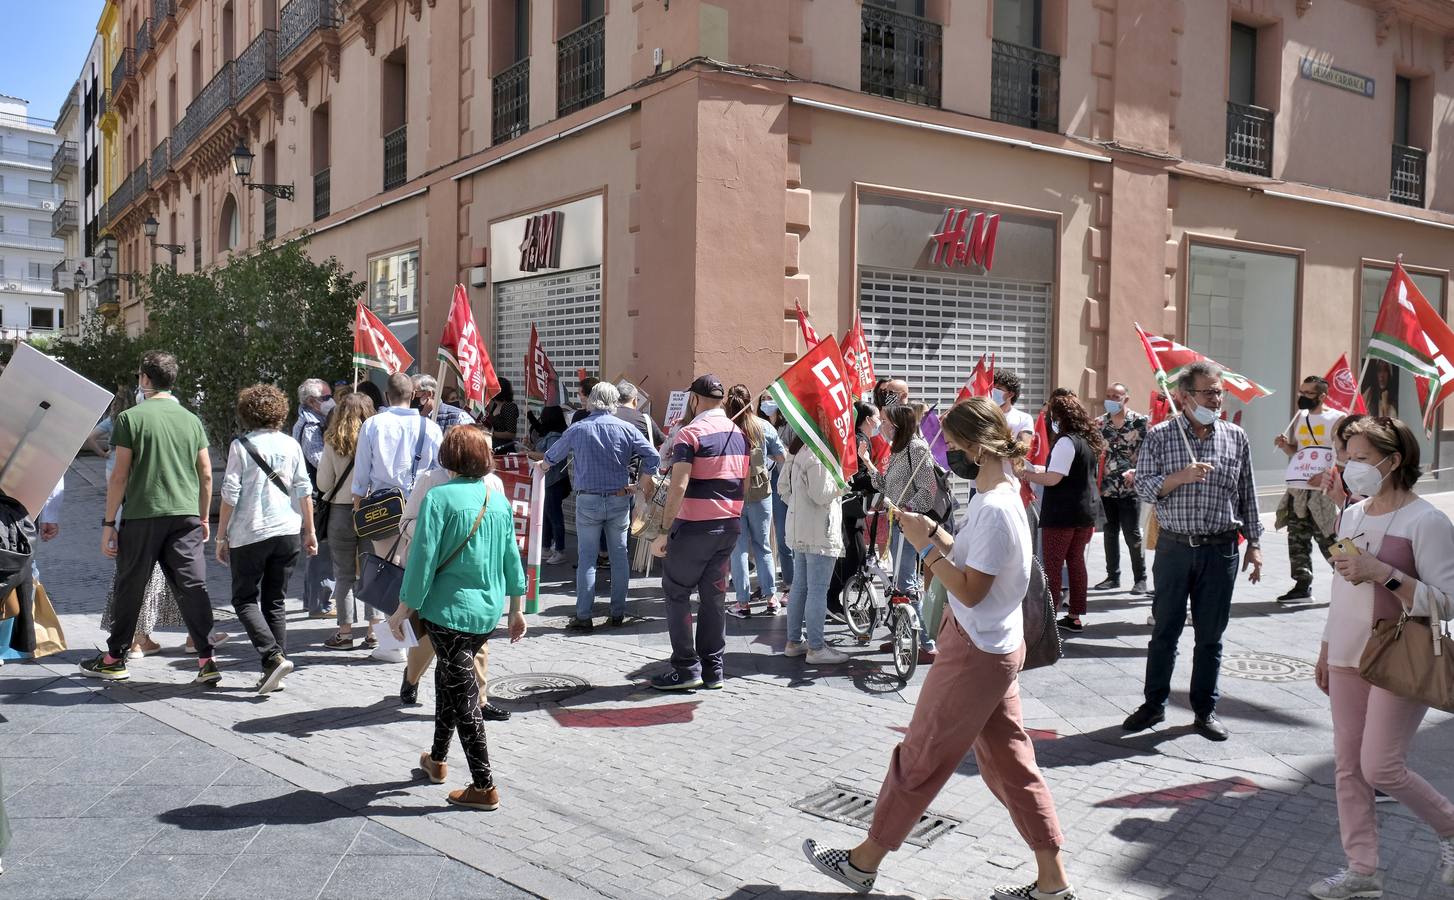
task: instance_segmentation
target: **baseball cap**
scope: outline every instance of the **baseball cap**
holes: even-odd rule
[[[700,375],[694,380],[689,388],[690,392],[709,398],[722,399],[725,395],[725,390],[721,381],[713,374]]]

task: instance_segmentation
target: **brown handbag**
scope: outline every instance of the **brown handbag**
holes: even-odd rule
[[[18,590],[11,590],[4,598],[0,598],[0,622],[17,617],[20,613],[20,602]]]
[[[1359,671],[1365,681],[1401,697],[1447,712],[1454,712],[1454,645],[1443,622],[1433,618],[1413,617],[1404,612],[1397,620],[1381,619],[1376,622],[1360,660]]]

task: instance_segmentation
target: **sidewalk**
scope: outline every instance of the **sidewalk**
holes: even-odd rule
[[[224,685],[210,692],[187,685],[191,663],[173,652],[136,663],[129,684],[104,685],[71,677],[100,635],[97,624],[113,567],[99,556],[100,478],[83,459],[69,480],[62,537],[41,549],[40,566],[74,648],[62,656],[0,670],[0,691],[34,697],[56,715],[31,710],[0,725],[0,764],[17,837],[0,885],[3,897],[46,860],[66,860],[83,879],[88,855],[35,850],[53,840],[36,810],[76,817],[163,757],[177,758],[177,780],[215,768],[199,792],[167,780],[129,815],[136,830],[167,834],[185,817],[210,821],[203,844],[218,846],[227,863],[174,870],[168,896],[211,896],[250,869],[235,862],[277,825],[330,837],[331,874],[291,880],[297,896],[329,896],[344,883],[353,897],[397,896],[381,876],[346,877],[355,867],[394,861],[373,847],[380,834],[431,854],[436,893],[477,869],[501,880],[490,888],[549,897],[822,897],[835,886],[801,861],[803,836],[856,844],[864,831],[802,812],[791,805],[835,783],[874,795],[927,669],[905,687],[892,680],[884,657],[855,645],[840,625],[829,636],[854,657],[848,665],[816,670],[783,658],[784,617],[729,620],[726,691],[663,696],[644,687],[668,654],[658,577],[633,580],[628,626],[566,637],[574,573],[569,565],[546,571],[541,612],[523,643],[498,642],[492,655],[491,693],[515,718],[488,728],[503,806],[489,815],[446,808],[443,787],[420,782],[411,771],[432,730],[428,682],[419,708],[398,707],[399,666],[320,647],[333,624],[292,618],[289,655],[298,665],[283,694],[252,695],[258,662],[243,639],[221,648]],[[1189,667],[1184,654],[1166,727],[1125,738],[1119,721],[1140,702],[1149,604],[1124,594],[1093,595],[1087,630],[1069,641],[1065,660],[1022,677],[1025,712],[1066,833],[1071,871],[1084,897],[1285,898],[1342,866],[1331,786],[1331,730],[1325,699],[1310,679],[1326,607],[1280,608],[1272,599],[1287,587],[1285,543],[1269,532],[1264,585],[1240,584],[1228,633],[1220,709],[1234,737],[1217,745],[1192,734],[1185,695]],[[991,884],[1031,880],[1027,856],[1005,813],[976,776],[971,756],[932,807],[959,824],[927,848],[908,847],[888,859],[878,889],[895,896],[986,897]],[[1388,898],[1454,897],[1437,883],[1435,841],[1421,823],[1395,804],[1380,806]],[[1454,792],[1454,717],[1432,712],[1416,742],[1412,765],[1444,791]],[[128,720],[142,732],[56,740],[42,730],[93,716]],[[53,760],[49,773],[79,772],[108,783],[80,791],[75,780],[48,790],[30,757]],[[302,838],[277,845],[270,864],[280,870],[311,853]],[[215,603],[226,605],[228,572],[209,567]],[[91,761],[95,745],[138,764]],[[1099,538],[1089,552],[1093,584],[1102,574]],[[1454,509],[1454,494],[1434,500]],[[470,896],[495,896],[471,885]]]

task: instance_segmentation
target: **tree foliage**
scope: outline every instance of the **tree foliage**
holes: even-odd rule
[[[126,333],[125,329],[93,311],[82,321],[78,338],[51,342],[49,348],[40,348],[54,356],[71,369],[106,389],[127,391],[134,389],[137,369],[141,354],[146,348],[144,339],[130,336]]]

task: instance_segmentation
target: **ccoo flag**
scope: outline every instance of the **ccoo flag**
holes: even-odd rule
[[[490,399],[501,391],[493,366],[477,328],[465,288],[462,284],[456,284],[449,314],[439,346],[438,357],[456,373],[465,400],[473,411],[483,413]]]
[[[564,388],[557,371],[546,354],[539,340],[537,329],[532,322],[530,341],[525,361],[527,403],[534,407],[565,406]]]
[[[811,450],[828,469],[841,489],[847,490],[849,479],[857,469],[853,398],[850,394],[845,374],[846,367],[835,339],[830,335],[817,344],[787,370],[769,389],[781,412],[805,445],[805,450]]]
[[[800,328],[805,342],[809,351],[813,348],[820,342],[820,338],[816,330],[808,319],[807,315],[800,303],[795,301],[796,312]]]
[[[842,350],[851,392],[855,399],[866,400],[871,397],[876,378],[873,365],[859,315],[855,314],[854,325],[843,339]]]
[[[1362,396],[1357,388],[1354,375],[1347,361],[1347,355],[1343,353],[1325,377],[1328,387],[1328,392],[1325,403],[1337,411],[1354,414],[1365,414],[1367,410]]]
[[[413,360],[397,337],[360,301],[356,308],[353,362],[356,366],[380,369],[390,375],[406,371]]]

